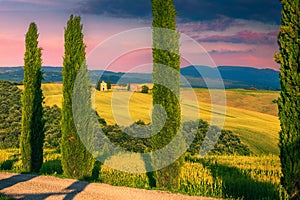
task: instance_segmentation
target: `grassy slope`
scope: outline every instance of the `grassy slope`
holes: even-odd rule
[[[272,91],[254,91],[238,89],[226,91],[227,107],[225,123],[224,128],[232,131],[241,137],[242,141],[249,146],[252,151],[256,154],[268,153],[277,154],[279,151],[277,146],[278,138],[278,133],[280,129],[278,117],[276,117],[277,107],[272,101],[278,97],[279,93]],[[152,104],[152,97],[148,94],[135,93],[132,95],[128,92],[101,92],[95,91],[95,108],[100,115],[102,117],[110,124],[118,123],[119,124],[127,125],[140,119],[146,122],[150,122],[150,116],[149,112]],[[45,100],[45,104],[51,106],[55,104],[61,107],[62,91],[62,84],[43,84],[42,88],[44,92]],[[199,101],[200,111],[200,118],[210,121],[212,115],[210,101],[210,97],[207,89],[195,89]],[[189,111],[195,111],[196,106],[187,101],[182,102],[186,110],[183,114],[187,116],[189,115]],[[132,119],[129,121],[129,115]],[[127,106],[129,103],[129,110]]]

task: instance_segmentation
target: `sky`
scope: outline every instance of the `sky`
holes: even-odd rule
[[[39,45],[42,49],[43,66],[62,66],[64,50],[64,29],[71,14],[80,15],[82,20],[88,65],[90,69],[106,69],[112,71],[128,71],[138,66],[144,67],[152,62],[151,51],[151,38],[148,31],[152,21],[151,0],[0,0],[0,67],[22,66],[25,49],[25,35],[31,22],[36,22],[39,32]],[[190,42],[181,41],[183,56],[197,58],[192,64],[218,66],[249,66],[259,68],[268,68],[279,70],[279,65],[274,62],[273,55],[278,50],[277,35],[280,25],[280,14],[281,6],[279,0],[174,0],[177,16],[177,29],[185,38],[189,38]],[[205,63],[205,58],[200,56],[204,53],[213,60]],[[182,67],[191,64],[182,57]],[[191,41],[196,42],[198,46],[190,45]]]

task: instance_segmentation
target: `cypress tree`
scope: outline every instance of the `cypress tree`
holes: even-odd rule
[[[75,178],[84,178],[91,177],[93,166],[93,158],[88,149],[83,144],[82,139],[86,137],[79,137],[74,121],[73,110],[75,110],[83,114],[82,118],[84,124],[87,125],[89,118],[84,118],[90,113],[91,105],[89,93],[90,88],[87,84],[87,68],[85,62],[85,49],[86,47],[83,41],[83,35],[82,31],[83,27],[80,21],[81,17],[71,15],[69,20],[65,29],[65,42],[64,46],[65,48],[63,64],[63,70],[62,74],[63,78],[63,92],[62,115],[61,127],[62,129],[61,150],[62,156],[62,164],[64,175]],[[80,80],[80,84],[76,86],[77,97],[83,97],[77,100],[77,102],[85,101],[84,104],[79,103],[85,107],[79,109],[78,107],[74,108],[73,105],[76,106],[76,104],[72,104],[73,89],[77,74]],[[88,128],[87,126],[82,128]]]
[[[281,125],[281,130],[279,134],[280,138],[279,144],[280,150],[280,156],[282,171],[281,183],[291,198],[292,199],[300,199],[300,122],[300,65],[299,67],[300,54],[299,50],[300,46],[300,40],[299,36],[300,32],[300,5],[299,1],[289,0],[281,0],[282,8],[281,28],[278,37],[279,52],[275,56],[275,60],[281,65],[280,70],[280,77],[281,89],[280,96],[278,100],[279,117]]]
[[[96,85],[95,89],[99,91],[100,91],[101,82],[100,79],[98,79]]]
[[[153,28],[153,45],[152,49],[153,61],[153,78],[154,86],[152,91],[153,99],[153,105],[159,104],[165,111],[166,115],[166,121],[162,128],[156,135],[151,138],[152,150],[162,149],[164,146],[168,145],[178,132],[180,127],[181,111],[179,102],[180,82],[180,66],[179,43],[179,34],[176,30],[176,21],[175,23],[176,12],[174,6],[173,0],[152,0],[152,6],[153,20],[152,24]],[[171,189],[177,189],[179,186],[179,177],[183,161],[183,157],[181,157],[174,162],[166,167],[155,172],[156,186]],[[161,122],[163,117],[161,113],[154,110],[152,116],[152,131],[155,132],[161,128]],[[165,156],[172,157],[176,151],[175,149],[170,149]],[[153,166],[157,166],[157,159],[153,159]],[[165,70],[163,66],[165,66],[172,70]],[[165,158],[160,158],[160,162]],[[164,84],[158,84],[158,82],[162,83]]]
[[[129,82],[127,85],[127,91],[130,91],[131,89],[131,84]]]
[[[111,88],[111,83],[110,78],[108,78],[107,83],[107,89],[110,90]]]
[[[24,89],[22,99],[22,132],[20,138],[20,150],[22,158],[23,172],[39,172],[43,162],[43,152],[44,132],[43,109],[42,105],[43,101],[43,96],[41,88],[42,75],[41,68],[42,62],[41,55],[42,55],[41,51],[42,49],[38,47],[38,36],[39,36],[37,27],[35,23],[31,23],[27,32],[25,42],[26,49],[24,57]]]

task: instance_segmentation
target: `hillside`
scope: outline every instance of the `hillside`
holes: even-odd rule
[[[217,69],[224,82],[225,88],[252,88],[268,90],[277,90],[280,88],[279,81],[279,72],[271,69],[258,69],[250,67],[228,66],[220,66],[216,68],[212,68],[204,66],[187,66],[189,67],[182,68],[181,72],[190,82],[193,87],[205,87],[204,83],[202,79],[204,78],[209,79],[215,79],[219,77],[215,74],[218,74]]]
[[[277,106],[271,101],[278,97],[279,93],[270,91],[263,91],[241,90],[232,89],[226,91],[227,97],[227,110],[224,128],[232,131],[240,137],[243,143],[244,143],[256,154],[279,154],[278,144],[278,133],[280,129],[278,117],[276,115]],[[117,97],[120,104],[127,105],[125,98],[120,98],[132,94],[128,92],[100,92],[96,91],[95,96],[95,108],[99,115],[106,120],[108,124],[112,124],[116,123],[113,116],[111,105],[111,100],[112,96]],[[135,93],[130,97],[129,108],[130,115],[133,121],[129,121],[127,125],[134,121],[141,120],[148,122],[150,121],[149,110],[152,104],[152,98],[150,94]],[[56,104],[61,108],[62,90],[62,84],[43,84],[42,87],[45,97],[45,104],[49,106]],[[210,101],[208,90],[204,89],[196,89],[195,91],[198,97],[200,108],[200,113],[201,119],[209,121],[211,116]],[[119,119],[127,121],[127,113],[118,113]],[[193,105],[186,104],[185,106],[193,112]],[[18,87],[22,89],[22,85]]]
[[[258,69],[249,67],[227,66],[221,66],[217,68],[224,82],[225,88],[245,88],[247,89],[252,88],[268,90],[277,90],[280,88],[279,81],[279,72],[269,69]],[[101,75],[101,79],[105,80],[110,79],[111,83],[115,84],[119,81],[125,83],[148,83],[152,82],[152,75],[149,73],[126,73],[118,72],[114,72],[99,70],[90,70],[90,78],[94,84]],[[216,69],[204,66],[189,66],[181,69],[181,74],[188,80],[190,85],[195,88],[207,88],[206,84],[204,80],[210,79],[209,80],[213,81],[217,78],[216,73]],[[6,80],[14,82],[21,82],[23,79],[23,71],[21,67],[0,67],[0,80]],[[42,69],[44,78],[43,82],[62,82],[61,67],[54,67],[44,66]],[[182,82],[182,87],[186,87],[186,83]]]
[[[0,110],[0,116],[2,120],[0,135],[0,148],[19,148],[19,137],[21,130],[21,108],[20,101],[22,91],[15,85],[7,81],[0,81],[0,96],[6,103]],[[106,120],[97,115],[103,131],[109,139],[111,141],[122,148],[132,152],[144,152],[150,148],[151,148],[151,138],[147,137],[147,138],[134,137],[133,135],[138,135],[142,133],[146,134],[151,132],[151,128],[141,121],[139,121],[138,125],[131,121],[127,124],[117,123],[124,126],[121,127],[117,125],[107,125]],[[242,144],[240,138],[230,131],[224,130],[214,127],[212,131],[212,135],[219,135],[219,139],[215,145],[212,141],[205,144],[211,146],[212,150],[210,153],[217,155],[223,154],[230,155],[250,155],[251,151],[245,144]],[[43,118],[45,122],[45,134],[44,147],[58,150],[61,137],[61,129],[60,125],[61,117],[61,110],[55,104],[52,107],[44,106]],[[195,120],[200,118],[196,118],[192,120],[194,121],[184,122],[182,127],[186,140],[192,142],[187,151],[193,154],[198,154],[205,135],[209,128],[209,125],[206,121],[200,120],[196,122]],[[114,105],[119,109],[121,106],[125,105],[123,99],[125,95],[130,95],[130,92],[115,92],[120,95],[115,100],[122,103],[118,105]],[[61,85],[47,84],[43,84],[44,92],[49,91],[55,91],[54,87],[44,88],[45,85],[55,86],[61,89]],[[98,148],[103,144],[102,136],[95,134]],[[196,126],[199,129],[195,132],[195,139],[191,134]],[[118,114],[124,115],[128,112],[118,110]],[[9,99],[14,101],[8,101],[4,98],[10,95],[14,95]],[[51,93],[55,96],[60,95],[56,93]],[[131,118],[124,116],[125,120]],[[10,108],[8,112],[6,111]]]

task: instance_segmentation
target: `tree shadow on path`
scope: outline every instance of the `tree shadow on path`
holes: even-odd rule
[[[0,190],[7,188],[19,183],[28,181],[36,177],[37,177],[37,175],[27,174],[17,174],[5,179],[2,179],[0,182]]]
[[[67,194],[65,198],[63,199],[66,200],[70,200],[74,199],[74,198],[77,194],[81,192],[87,187],[89,183],[84,181],[77,181],[75,182],[65,189],[66,190],[72,190],[69,192],[67,192]]]
[[[2,192],[2,194],[4,194],[13,198],[20,198],[26,200],[33,200],[31,199],[40,200],[45,199],[51,196],[58,196],[65,195],[64,200],[69,200],[74,199],[76,195],[83,191],[88,185],[90,183],[83,181],[76,181],[66,188],[58,192],[40,193],[28,193],[22,194],[21,192],[16,194],[6,193],[6,194]],[[17,174],[19,175],[14,175],[8,178],[0,180],[0,191],[6,188],[8,188],[15,185],[19,183],[25,182],[37,177],[37,175],[25,174]]]

